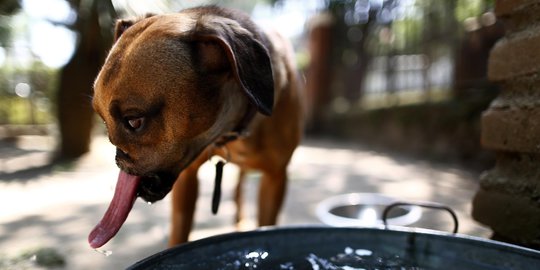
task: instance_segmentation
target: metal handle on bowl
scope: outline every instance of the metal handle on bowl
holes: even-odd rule
[[[449,207],[441,204],[430,202],[396,202],[387,206],[384,210],[382,216],[382,220],[385,227],[385,228],[388,226],[387,221],[388,215],[391,209],[401,206],[416,206],[433,209],[447,211],[451,216],[454,222],[454,228],[453,232],[454,234],[458,232],[459,224],[457,216],[455,212]]]

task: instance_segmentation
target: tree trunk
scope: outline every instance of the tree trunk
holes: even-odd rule
[[[91,105],[92,85],[94,79],[99,69],[96,58],[93,63],[88,61],[92,57],[78,52],[69,63],[64,68],[61,73],[60,84],[58,95],[58,117],[61,139],[59,153],[59,158],[76,158],[89,151],[90,140],[93,120],[93,113]]]
[[[94,1],[91,9],[84,16],[81,13],[77,25],[80,38],[77,48],[71,60],[61,71],[61,75],[58,94],[57,107],[60,136],[60,143],[57,159],[66,159],[77,158],[89,151],[91,139],[91,133],[93,125],[93,110],[91,104],[92,91],[93,83],[105,56],[106,49],[109,45],[109,39],[103,35],[99,22],[99,10],[98,1]]]

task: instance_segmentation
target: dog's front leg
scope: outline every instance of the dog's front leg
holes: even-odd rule
[[[237,185],[235,190],[234,199],[236,206],[235,223],[238,230],[244,230],[244,225],[243,225],[245,222],[244,218],[245,218],[243,208],[244,197],[243,193],[243,189],[244,181],[246,173],[245,169],[240,168],[240,173],[239,171]]]
[[[286,189],[287,177],[286,168],[282,168],[281,170],[270,172],[263,172],[259,188],[258,215],[258,220],[259,226],[275,225],[277,221],[277,217],[284,200]]]

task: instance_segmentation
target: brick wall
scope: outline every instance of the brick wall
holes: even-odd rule
[[[497,0],[495,7],[495,13],[505,24],[507,32],[491,51],[488,69],[488,75],[491,80],[499,84],[501,92],[497,98],[483,114],[482,121],[481,141],[484,148],[496,151],[496,166],[482,175],[480,187],[474,199],[472,215],[478,221],[492,228],[495,234],[493,238],[540,249],[540,14],[540,0]]]

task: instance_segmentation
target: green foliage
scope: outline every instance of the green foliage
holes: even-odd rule
[[[21,8],[21,4],[19,0],[0,0],[0,46],[5,46],[9,43],[11,36],[11,31],[10,16],[16,14]]]
[[[31,102],[30,100],[16,96],[11,96],[9,97],[4,97],[0,98],[0,124],[15,124],[19,125],[24,124],[48,124],[52,122],[52,118],[48,103],[46,100],[34,100],[37,102]],[[44,106],[40,104],[45,103]]]
[[[23,68],[16,68],[9,66],[5,66],[0,69],[0,124],[46,124],[53,122],[51,102],[56,92],[57,86],[57,71],[46,66],[40,62],[36,62],[30,66]],[[25,83],[29,84],[32,90],[31,95],[25,98],[16,95],[15,88],[18,83]]]
[[[409,54],[418,52],[414,51],[420,49],[418,45],[421,41],[422,21],[414,18],[404,18],[404,19],[396,21],[392,24],[392,29],[394,36],[394,48],[398,51]]]
[[[0,0],[0,14],[3,15],[12,15],[19,11],[21,7],[21,5],[20,0]]]
[[[454,14],[454,15],[459,22],[461,22],[467,18],[476,16],[480,15],[490,9],[494,6],[494,0],[458,0]]]
[[[11,33],[10,17],[6,16],[0,15],[0,46],[5,46],[10,43]]]

